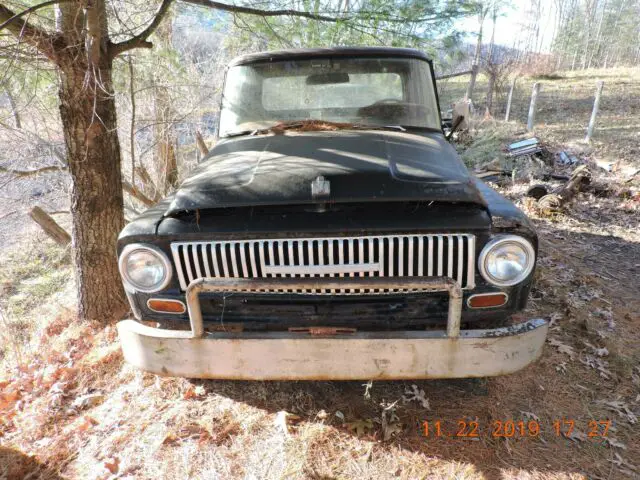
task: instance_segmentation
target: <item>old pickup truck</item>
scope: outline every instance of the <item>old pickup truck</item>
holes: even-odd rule
[[[232,379],[408,379],[494,376],[514,372],[534,361],[541,353],[548,327],[544,320],[513,315],[525,307],[533,279],[538,245],[536,232],[521,210],[469,173],[444,134],[432,63],[421,51],[395,48],[338,48],[258,53],[235,58],[227,70],[221,103],[217,143],[210,153],[174,193],[127,225],[120,235],[117,250],[121,275],[135,318],[119,322],[118,329],[125,360],[140,368],[161,375]]]

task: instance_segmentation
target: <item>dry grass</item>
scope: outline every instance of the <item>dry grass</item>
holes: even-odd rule
[[[34,353],[35,342],[50,319],[57,316],[62,309],[73,308],[72,292],[73,285],[69,251],[56,245],[41,232],[30,229],[29,234],[25,235],[19,247],[0,250],[0,323],[0,372],[5,371],[12,365],[26,363]]]
[[[563,212],[552,217],[541,216],[521,199],[528,183],[524,181],[503,188],[503,192],[529,211],[540,232],[541,244],[536,286],[525,315],[552,319],[550,340],[540,360],[518,374],[487,380],[392,382],[374,382],[370,390],[361,382],[274,382],[196,381],[158,377],[137,371],[123,363],[114,328],[79,324],[70,313],[51,315],[51,311],[31,307],[15,317],[38,323],[29,333],[28,350],[19,366],[6,356],[0,403],[0,474],[8,478],[143,478],[339,478],[518,479],[639,478],[640,452],[636,417],[640,416],[640,302],[636,291],[640,262],[640,216],[638,202],[630,199],[628,190],[637,191],[639,180],[624,185],[619,174],[599,174],[596,179],[613,187],[603,198],[583,193]],[[468,140],[468,159],[490,154],[521,127],[514,124],[495,131],[489,121],[480,135]],[[493,421],[538,421],[542,432],[536,437],[495,438],[491,434]],[[477,439],[449,436],[424,438],[418,424],[440,420],[445,431],[456,432],[459,421],[477,421],[481,432]],[[14,255],[11,265],[12,297],[27,287],[22,279],[39,276],[40,268],[22,267]],[[589,438],[589,421],[612,420],[608,438]],[[416,402],[403,402],[403,395],[413,384],[424,391],[431,409]],[[553,422],[564,418],[576,421],[572,438],[555,435]],[[67,285],[56,293],[45,289],[43,299],[57,298],[57,308],[70,302]],[[552,151],[567,147],[557,136],[540,134]],[[384,414],[397,429],[386,442],[381,422]],[[77,398],[98,393],[95,403],[74,407]],[[31,302],[40,302],[35,292]]]

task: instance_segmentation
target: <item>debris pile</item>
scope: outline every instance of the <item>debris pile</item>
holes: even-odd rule
[[[580,192],[589,192],[598,197],[616,196],[624,199],[628,208],[640,208],[640,194],[637,187],[630,186],[639,176],[640,170],[623,173],[619,165],[604,162],[591,158],[587,154],[554,149],[535,137],[519,140],[505,145],[501,156],[475,166],[474,175],[486,182],[490,182],[502,187],[518,182],[530,182],[531,186],[526,191],[524,196],[531,199],[529,203],[536,209],[546,214],[557,212],[565,207]],[[616,189],[613,185],[612,175],[620,175],[624,177]],[[621,182],[624,188],[618,188]]]

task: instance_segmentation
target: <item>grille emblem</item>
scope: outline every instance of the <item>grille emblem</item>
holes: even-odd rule
[[[330,182],[322,176],[319,176],[311,182],[311,194],[313,199],[320,197],[326,197],[330,196]]]

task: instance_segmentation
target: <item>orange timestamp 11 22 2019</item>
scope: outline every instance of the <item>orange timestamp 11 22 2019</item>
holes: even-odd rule
[[[541,421],[536,420],[516,420],[512,419],[496,420],[484,424],[478,420],[460,419],[456,421],[446,421],[438,419],[423,420],[419,425],[421,435],[430,438],[477,438],[484,434],[495,438],[536,437],[542,433]],[[549,432],[557,436],[571,437],[574,431],[586,429],[587,437],[597,439],[607,437],[612,420],[590,420],[582,422],[577,422],[572,419],[563,418],[554,420],[547,426]],[[582,427],[578,429],[578,423]]]

